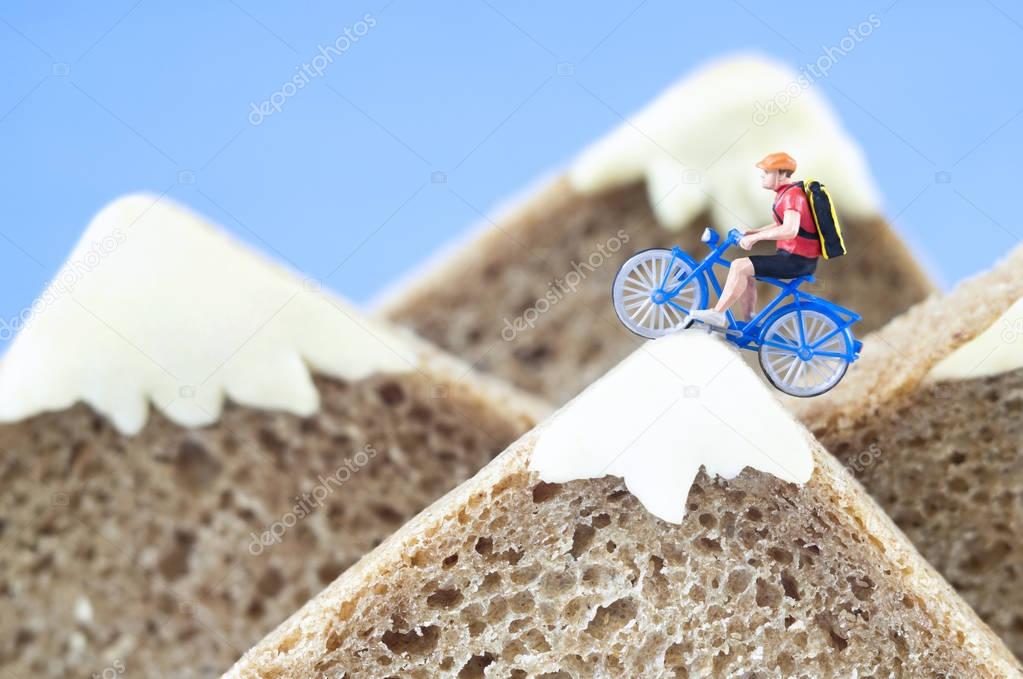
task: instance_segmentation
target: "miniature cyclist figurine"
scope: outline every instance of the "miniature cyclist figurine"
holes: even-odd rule
[[[644,338],[657,339],[676,333],[696,321],[722,333],[722,339],[742,350],[757,351],[765,379],[787,395],[806,398],[823,394],[840,383],[849,366],[858,359],[864,343],[856,339],[850,327],[862,318],[852,310],[799,288],[812,280],[818,257],[833,259],[847,253],[835,206],[825,185],[815,179],[792,180],[796,163],[787,153],[770,154],[757,165],[763,172],[762,187],[776,191],[774,224],[744,233],[732,227],[723,239],[715,229],[706,227],[700,239],[710,250],[700,261],[680,248],[649,248],[635,253],[621,265],[612,285],[611,302],[620,321],[629,330]],[[746,312],[752,314],[756,302],[754,277],[779,292],[747,321],[739,320],[728,308],[741,299]],[[747,250],[760,240],[777,241],[778,251],[773,255],[728,259],[724,253],[737,245]],[[727,268],[724,286],[718,278],[717,268]],[[707,309],[713,293],[719,301],[713,309]]]
[[[806,194],[792,178],[796,165],[795,159],[785,152],[770,153],[756,165],[762,172],[762,187],[777,192],[773,207],[774,223],[746,232],[739,242],[740,247],[748,251],[758,241],[777,240],[777,252],[772,255],[753,255],[735,260],[731,263],[723,289],[715,306],[710,309],[693,310],[685,325],[695,320],[720,329],[727,326],[726,312],[732,305],[741,300],[741,311],[747,319],[752,318],[756,304],[756,287],[753,281],[754,276],[788,279],[812,274],[822,253],[818,230]]]

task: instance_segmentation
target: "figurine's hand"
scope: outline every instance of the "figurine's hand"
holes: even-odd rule
[[[753,235],[748,235],[743,237],[739,241],[739,245],[742,249],[746,250],[750,250],[757,241]]]

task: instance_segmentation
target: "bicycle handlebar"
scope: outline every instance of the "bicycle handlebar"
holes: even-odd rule
[[[714,248],[719,246],[720,238],[716,230],[711,227],[706,227],[701,239],[710,248]],[[745,234],[732,227],[727,233],[725,241],[721,245],[723,249],[737,245],[741,239]]]

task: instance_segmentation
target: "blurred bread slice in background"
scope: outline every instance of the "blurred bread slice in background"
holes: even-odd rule
[[[97,216],[0,364],[0,595],[0,663],[6,676],[90,676],[112,671],[138,677],[215,676],[291,612],[430,502],[477,471],[547,411],[542,404],[475,372],[407,333],[363,316],[345,302],[238,244],[193,214],[162,198],[138,194],[114,202]]]
[[[803,73],[797,73],[760,56],[740,55],[713,62],[678,82],[639,113],[625,119],[604,101],[594,101],[622,120],[619,127],[581,153],[563,174],[487,222],[480,231],[386,296],[380,312],[478,367],[553,402],[561,404],[614,365],[641,342],[616,320],[609,299],[613,275],[628,256],[644,248],[680,246],[699,260],[707,250],[698,240],[704,227],[747,229],[771,223],[772,193],[761,188],[754,164],[768,152],[785,150],[798,160],[797,178],[813,177],[827,183],[838,207],[849,255],[819,264],[816,284],[806,288],[863,315],[855,330],[862,336],[925,297],[933,288],[925,272],[888,221],[863,154]],[[761,245],[755,252],[773,252],[773,246]]]

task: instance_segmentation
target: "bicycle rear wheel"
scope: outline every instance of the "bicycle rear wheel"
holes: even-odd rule
[[[642,251],[634,255],[624,263],[617,273],[612,286],[612,300],[615,311],[620,321],[631,331],[641,336],[651,339],[671,334],[693,309],[705,308],[707,301],[706,283],[702,277],[696,277],[669,299],[665,289],[672,290],[678,282],[692,271],[690,263],[675,256],[671,250],[655,248]]]
[[[787,394],[798,397],[810,397],[822,394],[834,387],[844,376],[849,364],[847,356],[852,353],[852,342],[848,329],[841,329],[841,320],[819,309],[790,309],[775,316],[761,336],[759,359],[764,373],[773,386]]]

